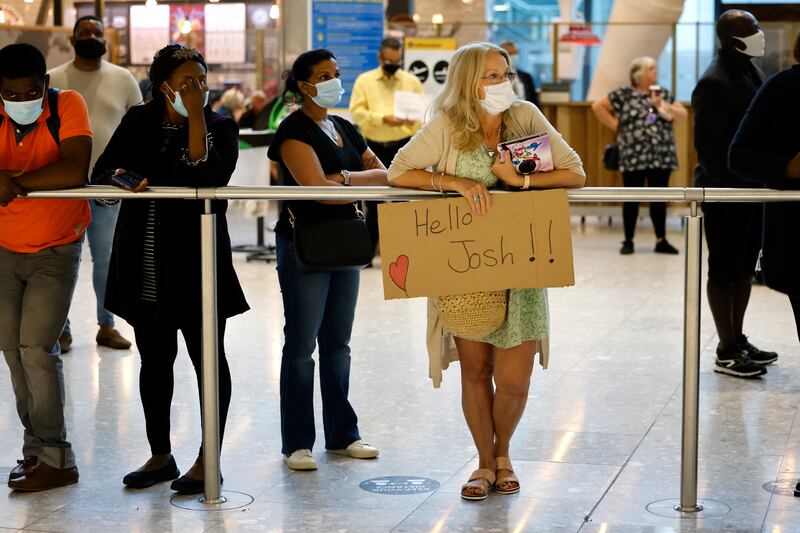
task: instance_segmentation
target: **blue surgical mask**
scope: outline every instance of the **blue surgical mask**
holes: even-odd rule
[[[345,91],[342,87],[341,80],[338,78],[332,78],[331,80],[327,80],[314,85],[317,90],[317,95],[310,98],[319,106],[323,108],[332,108],[339,104]]]
[[[170,101],[171,105],[177,113],[184,117],[188,117],[188,111],[182,101],[181,96],[179,92],[173,90],[175,97],[175,102]],[[209,98],[209,91],[207,90],[204,95],[204,99],[203,108],[207,106]],[[173,89],[170,87],[171,91]]]
[[[3,100],[4,109],[8,116],[17,124],[23,126],[33,124],[39,117],[43,110],[43,97],[33,100],[21,102]]]

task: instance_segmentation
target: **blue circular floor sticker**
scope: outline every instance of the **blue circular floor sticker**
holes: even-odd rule
[[[432,479],[415,476],[384,476],[366,480],[360,483],[360,488],[365,491],[378,494],[404,495],[430,492],[437,490],[441,484],[437,481]]]

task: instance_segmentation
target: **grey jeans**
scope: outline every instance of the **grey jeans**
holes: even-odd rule
[[[18,414],[24,428],[23,456],[37,456],[39,460],[53,467],[63,469],[75,466],[75,456],[67,439],[64,411],[65,396],[63,368],[57,341],[66,320],[77,278],[83,238],[70,244],[48,248],[35,253],[16,253],[0,246],[0,346],[9,368]]]

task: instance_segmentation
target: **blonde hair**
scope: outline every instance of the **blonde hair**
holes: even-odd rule
[[[636,86],[638,83],[644,71],[652,66],[658,65],[654,58],[647,56],[643,56],[635,59],[632,62],[629,69],[629,77],[632,86]]]
[[[244,95],[237,88],[232,88],[225,91],[221,97],[220,101],[223,107],[233,110],[241,108],[244,102]]]
[[[459,48],[452,57],[449,68],[445,85],[441,93],[437,96],[432,105],[433,114],[443,113],[451,120],[455,147],[462,150],[473,150],[481,144],[479,113],[480,107],[477,89],[482,79],[487,55],[495,52],[501,54],[510,66],[510,61],[507,52],[496,45],[486,42],[473,42]]]

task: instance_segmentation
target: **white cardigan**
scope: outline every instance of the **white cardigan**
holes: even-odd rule
[[[449,175],[455,175],[459,151],[453,143],[453,128],[444,113],[439,113],[427,124],[397,153],[388,170],[388,177],[390,184],[399,176],[409,170],[433,168],[434,172],[443,172]],[[554,165],[556,169],[570,170],[585,177],[581,161],[578,155],[548,121],[536,106],[528,102],[518,101],[506,113],[504,120],[508,133],[508,138],[518,138],[545,132],[549,135]],[[452,336],[444,332],[438,316],[438,298],[428,298],[427,346],[429,357],[429,375],[435,388],[440,388],[443,370],[448,368],[450,363],[459,359]],[[549,349],[547,338],[535,343],[534,353],[540,353],[539,363],[546,369],[548,363]]]

